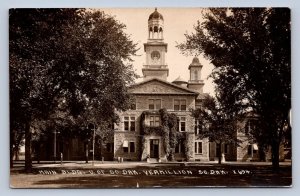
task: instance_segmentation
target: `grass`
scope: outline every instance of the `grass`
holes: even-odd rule
[[[267,187],[291,186],[292,182],[291,166],[281,166],[279,172],[273,172],[271,165],[220,165],[198,164],[185,165],[183,164],[158,164],[136,165],[112,165],[108,167],[100,165],[92,166],[88,164],[65,166],[60,167],[58,164],[56,167],[46,166],[33,168],[32,173],[28,174],[19,169],[11,169],[11,187],[18,188],[146,188],[161,187],[165,188],[190,187]]]

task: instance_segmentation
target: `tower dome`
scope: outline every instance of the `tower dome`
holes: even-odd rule
[[[199,64],[200,63],[198,58],[195,56],[192,61],[192,64]]]
[[[192,61],[193,62],[189,65],[189,69],[191,69],[191,67],[202,67],[202,66],[198,58],[198,57],[195,56]]]
[[[148,24],[148,30],[149,34],[148,39],[152,41],[156,41],[160,40],[161,41],[163,40],[164,22],[163,16],[157,11],[157,8],[155,8],[155,11],[149,15]]]
[[[148,21],[154,19],[159,19],[163,20],[163,16],[157,11],[157,8],[155,8],[155,11],[151,14],[150,15]]]

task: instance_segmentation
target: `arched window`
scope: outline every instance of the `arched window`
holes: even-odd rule
[[[158,27],[156,26],[154,26],[154,32],[158,32]]]

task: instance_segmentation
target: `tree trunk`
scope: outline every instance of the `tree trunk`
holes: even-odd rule
[[[278,170],[279,172],[279,149],[280,145],[279,142],[275,141],[273,141],[272,146],[272,163],[273,171],[277,172]]]
[[[13,160],[14,154],[13,145],[11,141],[10,148],[10,167],[13,168]]]
[[[31,151],[31,134],[30,127],[29,123],[26,123],[25,128],[25,170],[27,173],[31,172],[32,168],[32,164]]]
[[[14,150],[14,154],[15,160],[19,160],[19,148],[15,148]]]
[[[218,164],[221,164],[221,158],[222,160],[221,151],[221,143],[216,143],[217,146],[216,151],[218,159]]]
[[[15,143],[14,139],[15,135],[14,132],[10,126],[11,131],[10,129],[10,167],[13,168],[13,164],[14,150],[14,143]]]
[[[85,145],[85,157],[86,161],[85,159],[86,163],[88,163],[88,157],[89,153],[88,144],[87,142]]]

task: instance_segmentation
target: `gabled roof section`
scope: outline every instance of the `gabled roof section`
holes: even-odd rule
[[[134,84],[129,87],[129,92],[133,94],[158,94],[177,95],[187,95],[198,96],[199,93],[196,91],[168,82],[167,81],[156,78],[154,78],[138,83]]]

